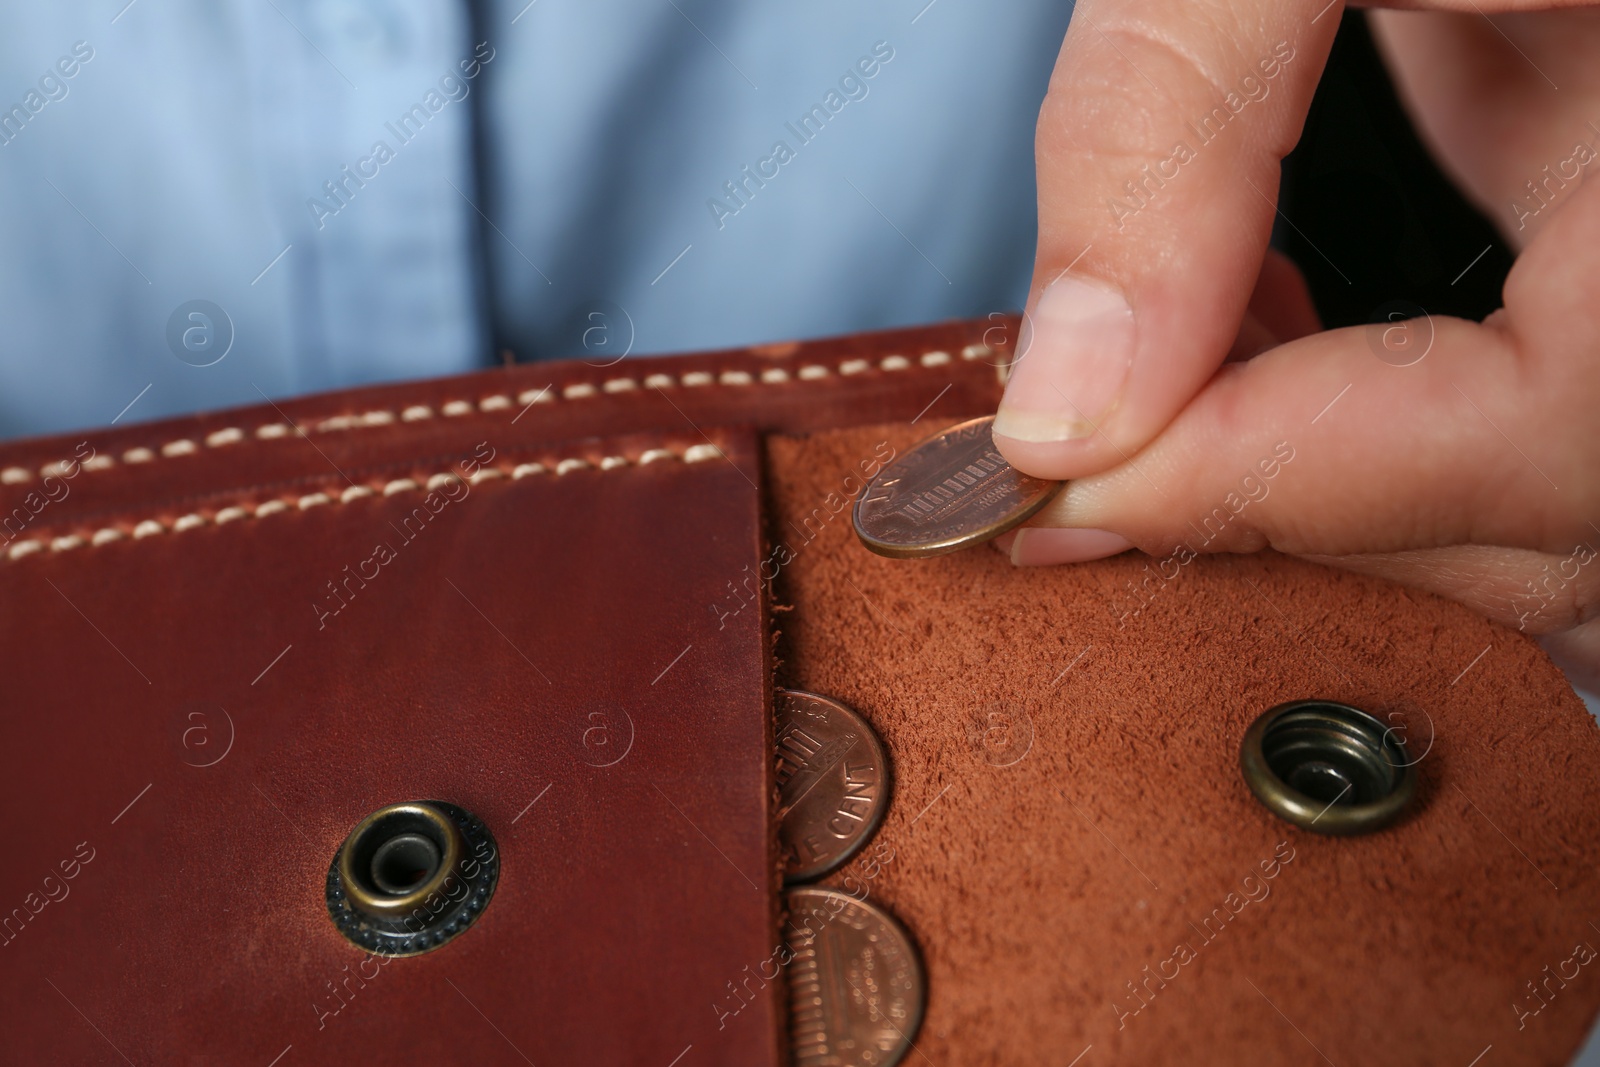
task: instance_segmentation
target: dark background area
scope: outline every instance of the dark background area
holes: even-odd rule
[[[1431,159],[1403,109],[1375,47],[1363,12],[1346,12],[1299,145],[1284,161],[1280,208],[1272,243],[1301,266],[1326,327],[1340,327],[1377,321],[1379,309],[1403,300],[1428,312],[1479,320],[1500,306],[1501,289],[1514,257],[1488,220],[1461,195]]]

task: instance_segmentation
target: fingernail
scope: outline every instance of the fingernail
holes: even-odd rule
[[[1132,309],[1120,291],[1101,283],[1073,276],[1062,276],[1045,288],[1031,314],[1031,342],[1012,368],[992,432],[1023,442],[1055,442],[1092,436],[1122,398],[1133,356],[1135,323]]]
[[[1117,534],[1100,530],[1026,527],[1018,531],[1010,547],[1010,560],[1016,566],[1037,566],[1084,562],[1101,559],[1124,552],[1133,547],[1131,542]]]

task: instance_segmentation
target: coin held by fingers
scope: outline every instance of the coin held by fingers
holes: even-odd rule
[[[1050,502],[1064,483],[1036,478],[1015,470],[993,444],[993,415],[956,424],[920,443],[875,475],[856,503],[853,515],[855,532],[865,546],[878,554],[894,558],[927,558],[946,554],[996,538],[1022,524]]]

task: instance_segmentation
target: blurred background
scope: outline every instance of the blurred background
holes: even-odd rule
[[[111,0],[73,5],[4,5],[0,12],[0,159],[0,437],[84,427],[131,421],[373,381],[450,374],[498,362],[580,356],[592,360],[819,335],[1018,309],[1025,299],[1035,231],[1032,129],[1071,5],[1025,0],[1000,12],[962,0],[909,0],[863,5],[826,0],[794,9],[710,0],[556,2],[545,0]],[[64,78],[55,65],[77,46],[93,55]]]

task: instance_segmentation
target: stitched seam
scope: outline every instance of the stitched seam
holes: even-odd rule
[[[547,464],[535,461],[519,463],[509,467],[482,467],[466,479],[450,469],[424,476],[391,478],[384,482],[349,486],[335,494],[315,490],[290,498],[276,497],[251,504],[236,504],[218,508],[208,514],[197,510],[166,521],[157,518],[127,519],[121,524],[47,538],[30,538],[12,543],[3,551],[6,559],[14,561],[45,552],[58,553],[85,546],[96,547],[130,538],[138,541],[153,535],[182,532],[205,526],[227,526],[246,518],[263,518],[274,514],[413,492],[430,492],[452,482],[478,483],[542,475],[561,477],[579,470],[606,472],[628,468],[637,468],[670,459],[692,464],[726,457],[718,446],[708,443],[690,446],[679,452],[657,447],[645,450],[635,461],[623,455],[606,456],[594,461],[574,456]]]
[[[600,382],[572,382],[558,388],[552,383],[541,389],[528,389],[516,394],[500,393],[482,397],[475,403],[461,399],[444,402],[436,409],[423,403],[324,418],[308,428],[292,429],[283,422],[270,422],[250,428],[232,426],[211,431],[198,439],[178,438],[153,448],[140,446],[126,449],[117,457],[101,453],[82,464],[84,472],[103,471],[123,465],[137,465],[225,448],[250,441],[271,441],[411,422],[435,417],[456,418],[506,411],[516,411],[539,404],[581,400],[646,389],[723,387],[740,389],[825,380],[835,375],[851,377],[872,370],[872,362],[858,357],[842,360],[831,366],[815,361],[793,369],[775,367],[758,370],[686,371],[679,376],[656,372],[639,379],[623,377]],[[931,369],[950,365],[955,360],[947,350],[929,350],[914,361],[898,353],[879,358],[875,364],[881,372],[895,373],[917,368]],[[59,461],[52,461],[35,470],[15,465],[0,468],[0,486],[22,485],[59,472]],[[985,344],[969,344],[961,350],[959,359],[968,363],[994,354]]]

